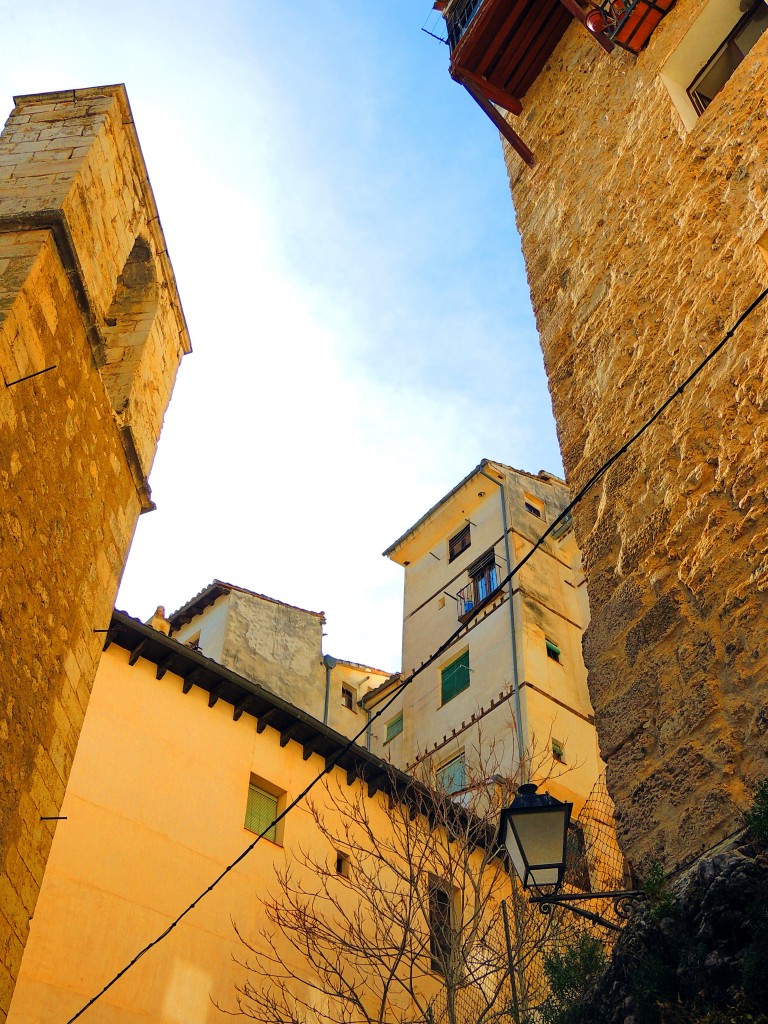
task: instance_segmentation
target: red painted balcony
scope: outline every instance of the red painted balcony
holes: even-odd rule
[[[455,80],[464,85],[511,145],[529,165],[534,165],[533,154],[516,134],[498,107],[514,115],[521,113],[523,98],[550,58],[572,20],[577,19],[605,51],[611,52],[615,43],[635,53],[646,44],[652,32],[673,4],[674,0],[588,0],[583,5],[579,0],[437,0],[435,4],[445,18],[451,55],[450,73]]]

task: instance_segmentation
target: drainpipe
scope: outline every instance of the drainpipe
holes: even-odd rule
[[[523,736],[522,715],[520,693],[514,611],[513,601],[514,597],[514,586],[513,579],[508,580],[508,600],[511,636],[511,647],[513,671],[513,687],[520,765],[521,783],[529,782],[525,756],[525,747]],[[479,473],[498,486],[501,501],[502,521],[507,570],[508,574],[512,567],[508,530],[505,494],[505,485],[487,473],[484,468]]]
[[[328,721],[330,696],[331,671],[337,666],[337,660],[331,656],[326,654],[322,659],[325,666],[326,674],[325,698],[324,705],[323,724],[327,725]]]

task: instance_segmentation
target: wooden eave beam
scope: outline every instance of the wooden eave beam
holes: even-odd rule
[[[257,733],[261,735],[267,726],[277,713],[278,709],[274,708],[269,708],[257,716]]]
[[[156,670],[156,679],[161,680],[169,669],[175,657],[174,653],[171,653],[157,663]]]
[[[383,789],[387,779],[387,775],[381,772],[368,781],[368,797],[373,798],[378,791]]]
[[[496,48],[486,46],[476,64],[476,72],[481,75],[486,75],[493,61],[498,58],[498,49],[509,49],[510,38],[518,20],[523,14],[527,5],[528,0],[517,0],[508,13],[502,24],[495,35],[501,42],[501,46]]]
[[[208,707],[213,708],[226,689],[227,684],[223,682],[211,689],[208,700]]]
[[[251,703],[254,698],[253,694],[249,694],[237,703],[233,709],[233,720],[238,721]]]
[[[509,70],[512,75],[511,87],[513,81],[516,92],[523,96],[535,80],[551,54],[572,21],[571,14],[560,4],[556,2],[548,28],[548,32],[540,34],[538,38],[532,41],[525,58],[516,68]]]
[[[313,753],[317,752],[318,748],[323,745],[324,736],[316,735],[303,743],[303,760],[306,761],[311,757]]]
[[[461,83],[497,128],[505,139],[529,167],[535,166],[535,160],[532,152],[512,128],[507,121],[496,109],[493,105],[473,83],[468,80]]]
[[[514,115],[520,115],[522,111],[522,104],[518,99],[480,76],[461,68],[451,70],[451,76],[460,84],[471,83],[490,101]]]
[[[128,664],[131,666],[135,665],[147,645],[147,639],[142,639],[130,652],[128,660]]]
[[[548,8],[546,3],[542,2],[527,18],[519,35],[515,40],[514,48],[510,46],[498,61],[492,73],[497,83],[518,80],[521,68],[533,60],[546,45],[550,26],[546,24],[551,14],[560,14],[562,10],[558,3]]]
[[[188,694],[200,675],[200,668],[196,668],[186,676],[183,678],[182,693]]]
[[[280,744],[281,748],[286,746],[298,729],[301,724],[298,722],[292,722],[280,730]]]

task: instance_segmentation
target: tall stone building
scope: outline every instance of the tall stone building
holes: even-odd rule
[[[577,816],[602,770],[581,651],[582,633],[590,618],[580,554],[570,522],[564,521],[533,555],[511,584],[505,582],[511,566],[519,562],[570,501],[565,483],[550,473],[531,474],[485,459],[386,550],[384,554],[404,567],[403,671],[406,676],[423,663],[454,634],[458,633],[437,661],[421,672],[373,725],[373,750],[399,766],[419,772],[427,764],[445,789],[457,792],[486,783],[492,774],[543,781],[555,796],[573,802]],[[395,693],[396,678],[363,697],[363,705],[372,713]]]
[[[189,349],[189,340],[162,231],[124,87],[112,86],[19,97],[0,138],[0,471],[0,640],[3,651],[0,699],[0,1019],[5,1017],[40,885],[120,576],[139,514],[152,508],[147,478],[180,359]]]
[[[572,0],[460,0],[445,7],[451,41],[451,72],[501,126],[511,186],[568,480],[575,492],[687,376],[761,291],[768,279],[761,249],[768,226],[768,124],[764,113],[768,78],[768,10],[762,0],[679,0],[675,5],[632,0],[584,9]],[[765,408],[768,303],[757,309],[729,342],[575,510],[575,527],[584,558],[592,618],[583,645],[599,738],[626,852],[635,862],[661,856],[668,868],[725,838],[740,826],[751,783],[768,769],[767,656],[762,633],[768,610],[767,443]]]

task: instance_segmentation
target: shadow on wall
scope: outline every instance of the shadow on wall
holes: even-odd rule
[[[105,362],[101,374],[113,407],[118,414],[124,411],[128,404],[132,384],[140,363],[146,341],[158,310],[159,291],[155,264],[149,244],[143,238],[137,238],[118,279],[114,296],[105,316]]]

